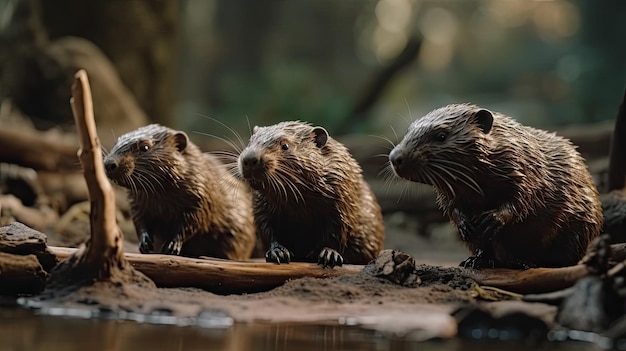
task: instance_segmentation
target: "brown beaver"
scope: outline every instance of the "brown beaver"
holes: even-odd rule
[[[133,220],[140,243],[139,248],[142,253],[162,253],[192,257],[207,256],[240,260],[249,258],[255,244],[255,234],[250,193],[246,186],[237,179],[212,155],[203,153],[191,142],[186,134],[157,124],[151,124],[121,136],[104,161],[107,176],[115,183],[128,189]]]
[[[364,264],[375,258],[383,246],[384,232],[382,213],[373,193],[363,178],[361,169],[344,145],[330,137],[324,128],[297,121],[288,121],[265,127],[255,127],[248,145],[241,153],[238,160],[239,175],[254,189],[253,203],[257,232],[269,247],[265,255],[268,262],[285,263],[292,261],[317,262],[326,268],[345,263]]]
[[[524,268],[537,266],[556,267],[576,264],[583,256],[590,241],[601,233],[602,213],[598,192],[582,158],[571,142],[554,134],[522,125],[511,118],[470,104],[453,104],[434,110],[412,124],[401,142],[390,152],[389,159],[397,175],[413,181],[432,185],[436,191],[438,204],[457,227],[460,236],[474,255],[461,262],[461,266],[477,268],[497,266],[501,267]]]

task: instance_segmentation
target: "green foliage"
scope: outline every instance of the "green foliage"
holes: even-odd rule
[[[222,108],[218,119],[232,121],[242,120],[246,115],[252,125],[267,125],[286,120],[301,120],[324,126],[330,130],[348,113],[351,102],[350,98],[334,87],[330,85],[330,81],[326,79],[310,65],[301,65],[293,63],[276,64],[255,75],[235,75],[227,77],[221,82],[218,90]]]

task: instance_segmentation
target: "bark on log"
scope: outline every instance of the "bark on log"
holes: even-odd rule
[[[297,262],[279,265],[272,263],[260,262],[247,262],[208,258],[196,259],[178,256],[155,254],[147,255],[143,254],[125,253],[125,257],[133,267],[147,276],[159,287],[195,287],[218,293],[246,293],[264,291],[284,284],[287,280],[305,277],[326,278],[346,274],[354,274],[362,270],[363,266],[353,265],[346,265],[332,269],[324,269],[316,264]],[[60,259],[64,259],[74,253],[77,249],[58,247],[48,248]]]
[[[567,288],[575,284],[581,278],[587,276],[588,270],[585,265],[579,264],[580,265],[558,268],[534,268],[526,270],[498,269],[490,269],[467,271],[467,275],[476,281],[479,285],[491,286],[522,294],[550,292]]]
[[[327,278],[344,274],[354,274],[360,272],[364,266],[356,265],[346,265],[329,269],[320,268],[317,264],[296,262],[278,265],[264,262],[246,262],[207,258],[198,259],[158,254],[150,255],[126,253],[125,257],[133,267],[150,278],[160,287],[195,287],[218,293],[247,293],[267,290],[284,284],[287,280],[305,277]],[[499,269],[471,270],[463,269],[463,273],[481,285],[491,286],[518,293],[540,293],[558,290],[572,286],[579,279],[588,273],[586,266],[578,265],[562,268],[537,268],[525,270]],[[74,253],[77,249],[58,247],[49,247],[50,252],[56,255],[58,259],[63,259]]]
[[[218,293],[249,293],[267,290],[284,284],[287,280],[307,277],[326,278],[346,274],[355,274],[360,272],[365,266],[347,265],[330,269],[324,269],[313,263],[294,263],[278,265],[272,263],[245,261],[247,262],[207,258],[198,259],[158,254],[150,255],[127,253],[123,256],[134,268],[152,279],[158,287],[195,287]],[[480,285],[491,286],[518,293],[541,293],[559,290],[572,286],[581,278],[588,274],[587,266],[580,264],[574,266],[558,268],[537,268],[525,270],[497,269],[474,270],[460,269],[465,275],[473,279]],[[76,253],[78,249],[59,247],[47,247],[49,251],[59,260],[63,260]],[[612,258],[616,260],[626,257],[626,244],[612,245],[613,254]],[[22,268],[23,275],[30,276],[28,265]]]

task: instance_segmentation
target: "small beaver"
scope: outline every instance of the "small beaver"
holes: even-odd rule
[[[598,192],[582,158],[570,141],[551,133],[522,125],[511,118],[470,104],[453,104],[434,110],[412,124],[401,142],[390,152],[389,159],[397,175],[412,181],[432,185],[436,191],[438,205],[456,226],[462,239],[474,255],[461,262],[461,266],[474,268],[495,267],[525,268],[539,266],[556,267],[576,264],[584,255],[591,240],[600,234],[602,226],[602,212]]]
[[[364,264],[375,258],[383,246],[384,232],[382,213],[373,193],[363,178],[361,169],[345,146],[330,137],[324,128],[297,121],[288,121],[265,127],[255,127],[248,145],[241,153],[238,160],[239,175],[254,189],[253,203],[257,232],[269,247],[265,255],[268,262],[285,263],[292,261],[316,262],[325,267],[333,267],[345,263]]]
[[[255,244],[255,233],[250,192],[243,183],[236,179],[216,157],[202,152],[196,145],[191,142],[186,134],[157,124],[152,124],[122,135],[104,160],[106,174],[115,183],[128,189],[133,221],[140,241],[139,248],[142,253],[162,253],[192,257],[207,256],[240,260],[249,258]]]

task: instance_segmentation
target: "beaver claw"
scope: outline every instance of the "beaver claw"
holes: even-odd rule
[[[477,269],[486,268],[495,268],[495,263],[494,259],[483,256],[480,252],[475,256],[468,257],[458,265],[465,268]]]
[[[168,242],[165,243],[160,251],[164,254],[173,255],[179,255],[181,251],[183,244],[183,240],[182,240],[178,237],[174,237],[173,239]]]
[[[146,231],[142,231],[140,235],[139,242],[139,251],[143,254],[145,254],[152,253],[154,249],[153,241],[151,237]]]
[[[324,247],[321,251],[318,257],[318,264],[325,268],[332,268],[335,266],[342,266],[343,262],[343,257],[335,250],[331,248]]]
[[[286,248],[278,243],[272,242],[269,249],[265,254],[266,262],[274,262],[278,264],[283,263],[289,263],[293,257],[293,253],[292,253]]]

